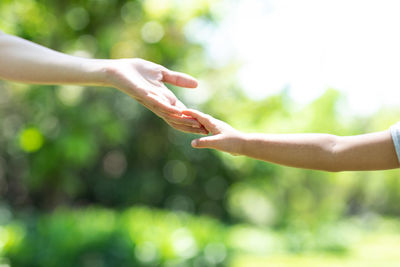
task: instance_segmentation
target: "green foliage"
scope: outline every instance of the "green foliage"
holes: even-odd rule
[[[2,82],[0,86],[0,195],[0,226],[0,249],[14,266],[131,266],[178,265],[182,260],[186,265],[209,266],[226,250],[226,258],[219,264],[224,265],[239,252],[246,254],[268,254],[313,252],[346,255],[352,244],[346,237],[357,230],[348,225],[342,227],[340,222],[352,216],[364,217],[395,216],[400,215],[400,184],[397,171],[358,173],[327,173],[289,168],[208,150],[193,150],[189,144],[193,136],[177,132],[129,97],[111,88],[26,85]],[[140,57],[201,78],[198,92],[171,88],[188,106],[200,109],[228,122],[242,131],[278,133],[309,132],[324,132],[341,135],[358,134],[386,129],[400,118],[400,112],[384,109],[369,118],[359,118],[343,113],[345,98],[332,88],[308,106],[301,106],[291,100],[287,91],[260,101],[249,100],[237,85],[235,64],[219,68],[213,66],[202,46],[187,36],[187,28],[192,22],[202,21],[211,26],[219,20],[212,8],[215,1],[113,0],[61,1],[39,0],[0,1],[0,28],[5,31],[70,54],[100,58]],[[178,253],[171,240],[174,236],[184,244],[195,240],[196,250],[190,257]],[[45,215],[59,206],[78,207],[93,205],[110,208],[85,209],[58,211],[52,215]],[[129,208],[141,204],[148,208]],[[202,215],[211,216],[218,220],[206,219]],[[154,206],[168,211],[153,210]],[[18,224],[9,224],[14,219]]]
[[[31,215],[23,223],[15,221],[0,227],[0,244],[1,248],[0,262],[16,266],[200,266],[264,266],[268,264],[283,266],[307,266],[311,264],[321,266],[343,265],[348,266],[375,266],[371,263],[383,262],[392,264],[399,260],[398,249],[400,245],[397,235],[399,231],[399,222],[395,219],[382,219],[378,217],[348,218],[339,223],[322,225],[312,230],[303,224],[302,229],[293,227],[284,231],[271,231],[264,227],[257,227],[250,225],[226,225],[216,220],[201,216],[194,216],[184,212],[175,213],[141,207],[118,211],[96,207],[75,209],[61,208],[50,214],[37,216]],[[371,254],[372,249],[380,252]],[[349,249],[354,244],[357,248]]]
[[[9,183],[8,191],[3,194],[11,205],[31,205],[35,208],[46,209],[62,204],[81,202],[91,202],[115,206],[125,206],[141,203],[174,209],[209,213],[221,218],[227,216],[223,208],[222,197],[226,188],[214,193],[214,199],[208,201],[204,187],[208,180],[218,177],[227,185],[234,176],[225,167],[220,168],[219,160],[214,154],[204,151],[197,153],[189,147],[191,136],[186,136],[171,129],[161,120],[128,97],[110,88],[97,88],[73,86],[31,86],[2,83],[2,95],[8,100],[2,102],[0,113],[4,120],[0,139],[6,149],[0,151],[5,167],[4,181]],[[177,2],[151,1],[76,1],[64,2],[23,0],[16,2],[3,2],[0,10],[10,19],[0,22],[6,31],[62,51],[85,56],[112,58],[138,56],[180,70],[184,59],[194,53],[202,55],[201,47],[185,39],[184,26],[194,17],[209,17],[208,1],[198,1],[183,6]],[[205,172],[201,166],[208,166]],[[179,176],[178,180],[171,176]]]
[[[198,266],[224,266],[228,261],[229,253],[224,240],[226,235],[224,226],[210,218],[193,217],[183,213],[177,214],[164,212],[142,208],[135,208],[119,213],[114,211],[97,208],[89,208],[75,211],[63,209],[51,215],[41,217],[31,221],[27,226],[17,231],[11,228],[7,230],[8,235],[5,240],[0,240],[6,243],[4,251],[13,266],[133,266],[190,266],[194,264]]]

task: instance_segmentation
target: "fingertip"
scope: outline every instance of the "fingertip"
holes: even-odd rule
[[[192,81],[192,86],[188,88],[197,88],[198,86],[198,82],[194,77]]]
[[[202,124],[201,128],[202,132],[204,135],[208,135],[210,133]]]
[[[187,74],[170,70],[166,69],[164,69],[162,73],[163,75],[163,81],[177,86],[188,88],[195,88],[199,85],[198,84],[197,80],[191,76]]]
[[[183,73],[179,73],[179,75],[183,78],[180,81],[181,86],[187,88],[191,89],[199,87],[198,86],[198,81],[193,77],[187,74]]]
[[[181,115],[182,113],[182,109],[178,107],[165,103],[161,100],[154,96],[150,94],[149,94],[146,96],[149,100],[150,98],[153,102],[153,108],[158,108],[161,112],[169,114],[174,114]]]
[[[182,109],[182,114],[192,117],[193,117],[192,114],[195,114],[191,111],[193,110],[188,109],[184,109],[183,111]]]
[[[191,146],[195,148],[198,146],[198,139],[195,139],[191,141]]]

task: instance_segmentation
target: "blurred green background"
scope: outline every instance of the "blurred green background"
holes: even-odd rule
[[[127,96],[113,89],[75,86],[42,86],[0,82],[0,266],[236,266],[397,266],[400,261],[400,221],[400,188],[399,171],[327,173],[289,168],[208,150],[193,150],[189,141],[196,136],[180,133],[170,128],[161,120]],[[326,132],[342,135],[358,134],[386,129],[400,118],[400,112],[383,109],[369,117],[344,117],[340,110],[344,97],[332,88],[308,106],[299,108],[286,91],[259,101],[249,100],[236,83],[236,72],[240,63],[236,62],[222,66],[214,66],[205,52],[205,47],[187,36],[192,24],[200,22],[213,28],[223,17],[217,1],[109,0],[65,1],[1,0],[0,5],[0,29],[63,52],[85,57],[108,58],[139,57],[200,78],[200,87],[194,91],[171,88],[190,107],[200,109],[228,122],[240,130],[278,133],[301,132]]]

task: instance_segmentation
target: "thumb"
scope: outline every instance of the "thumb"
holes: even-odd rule
[[[204,137],[197,139],[192,140],[191,145],[195,148],[216,148],[217,145],[219,140],[217,136],[206,136],[208,137]]]
[[[162,81],[170,84],[182,87],[191,88],[195,88],[199,85],[196,79],[187,74],[182,73],[169,70],[165,68],[162,72],[163,76],[163,80]]]

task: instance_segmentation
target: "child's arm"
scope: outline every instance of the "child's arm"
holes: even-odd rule
[[[193,88],[197,87],[197,81],[188,75],[172,71],[160,65],[140,59],[118,59],[114,60],[96,59],[90,59],[72,56],[61,53],[20,38],[0,32],[0,79],[39,84],[69,84],[109,86],[117,88],[132,97],[162,118],[174,128],[188,132],[201,133],[205,131],[198,122],[192,118],[182,115],[181,111],[186,108],[166,86],[164,82],[187,88]]]
[[[193,140],[192,146],[196,148],[212,148],[235,154],[239,154],[266,161],[283,165],[301,168],[330,171],[363,170],[376,170],[398,168],[399,164],[390,131],[386,131],[363,135],[342,137],[326,134],[245,134],[237,131],[225,123],[200,112],[192,110],[188,110],[183,113],[189,115],[198,120],[213,136],[204,137],[199,139]]]

